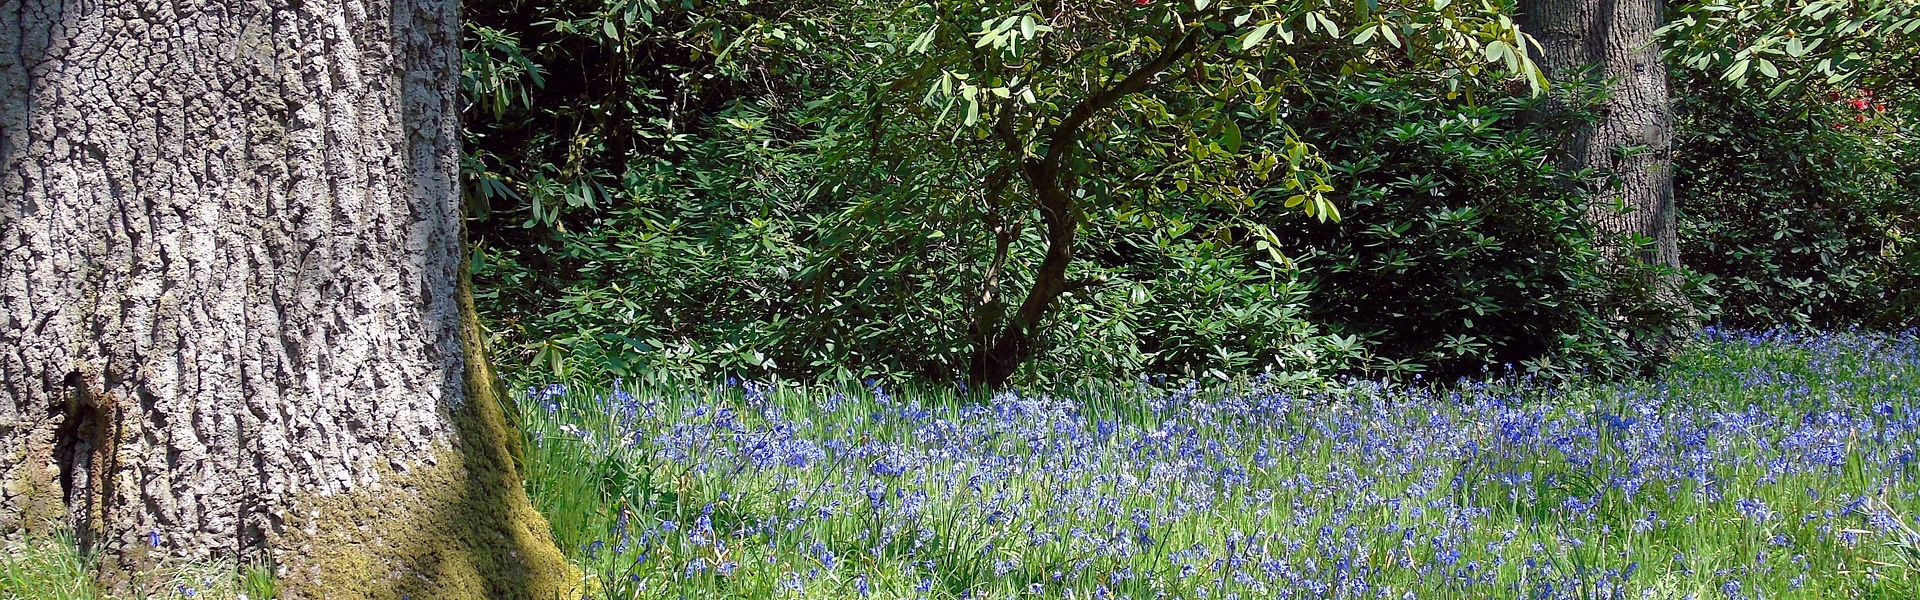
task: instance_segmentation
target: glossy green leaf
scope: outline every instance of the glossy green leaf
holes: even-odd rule
[[[1238,124],[1231,120],[1227,120],[1224,129],[1220,142],[1222,147],[1231,153],[1239,153],[1243,144],[1242,133]]]
[[[1253,48],[1259,44],[1273,30],[1274,23],[1263,23],[1252,30],[1242,37],[1239,45],[1241,50],[1248,50]]]

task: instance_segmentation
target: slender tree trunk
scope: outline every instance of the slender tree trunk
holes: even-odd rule
[[[1065,209],[1068,205],[1065,195],[1056,191],[1058,205],[1043,205],[1042,211],[1047,231],[1046,253],[1021,303],[1011,315],[996,318],[984,323],[977,319],[972,331],[974,350],[971,360],[969,378],[973,385],[990,389],[1000,389],[1036,351],[1040,327],[1052,305],[1060,296],[1076,286],[1066,278],[1077,231],[1077,220]],[[1059,206],[1058,211],[1047,206]]]
[[[0,345],[0,531],[72,528],[87,549],[101,553],[101,577],[115,587],[165,559],[273,560],[288,598],[547,598],[564,592],[572,577],[521,488],[497,382],[486,363],[463,274],[463,236],[457,193],[457,25],[455,0],[162,1],[0,0]]]
[[[996,389],[1002,387],[1024,362],[1036,354],[1039,329],[1057,299],[1068,292],[1103,283],[1097,280],[1069,280],[1068,275],[1080,220],[1073,192],[1080,189],[1078,178],[1069,168],[1083,127],[1123,98],[1148,88],[1159,75],[1194,51],[1201,40],[1212,33],[1198,27],[1177,33],[1159,53],[1109,87],[1097,90],[1078,102],[1046,133],[1044,155],[1031,158],[1012,124],[1011,113],[1003,112],[996,120],[995,133],[1029,189],[1046,228],[1046,252],[1032,282],[1014,314],[1002,319],[991,295],[982,295],[982,308],[992,308],[994,319],[982,319],[978,310],[970,328],[974,351],[970,363],[969,380],[978,386]],[[991,196],[996,198],[1001,192],[990,182]],[[1005,255],[997,250],[996,263]],[[999,271],[998,263],[990,271]]]
[[[1583,80],[1605,82],[1608,96],[1598,108],[1599,120],[1575,133],[1562,147],[1570,168],[1591,167],[1611,174],[1611,179],[1598,186],[1587,215],[1597,230],[1623,241],[1639,235],[1653,243],[1641,258],[1650,263],[1678,267],[1677,230],[1671,166],[1672,115],[1667,76],[1653,32],[1663,21],[1665,3],[1660,0],[1524,0],[1523,27],[1541,43],[1545,56],[1539,62],[1552,80],[1563,83]]]

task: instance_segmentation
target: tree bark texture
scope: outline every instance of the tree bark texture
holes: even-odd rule
[[[1654,243],[1642,258],[1650,263],[1678,267],[1677,228],[1671,166],[1672,115],[1667,76],[1653,32],[1663,23],[1665,4],[1660,0],[1526,0],[1523,4],[1523,28],[1540,42],[1544,55],[1539,62],[1550,78],[1561,85],[1581,80],[1604,83],[1607,95],[1598,108],[1598,121],[1580,129],[1563,145],[1564,157],[1571,168],[1595,168],[1612,176],[1599,186],[1588,209],[1588,220],[1599,232],[1619,238],[1642,235]]]
[[[204,0],[0,0],[0,368],[0,532],[70,527],[87,550],[100,552],[101,576],[111,587],[165,559],[273,560],[287,598],[554,597],[573,579],[520,486],[497,383],[485,360],[463,276],[463,234],[458,202],[457,7],[455,0]]]

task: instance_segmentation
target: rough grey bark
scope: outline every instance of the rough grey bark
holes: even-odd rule
[[[509,576],[533,581],[561,568],[502,451],[492,389],[463,298],[462,229],[458,205],[457,21],[455,0],[166,1],[0,0],[0,378],[0,530],[71,526],[88,549],[102,552],[102,575],[112,582],[166,557],[272,559],[295,585],[356,577],[331,591],[359,596],[521,595],[538,585],[488,579]],[[533,566],[498,563],[489,544]]]
[[[1606,83],[1607,97],[1598,108],[1599,120],[1575,133],[1562,147],[1569,166],[1597,168],[1613,176],[1599,186],[1588,211],[1588,219],[1599,231],[1620,236],[1643,236],[1654,243],[1643,258],[1651,263],[1678,267],[1677,228],[1671,166],[1672,115],[1667,77],[1653,33],[1663,22],[1665,4],[1662,0],[1527,0],[1522,4],[1523,28],[1540,42],[1544,55],[1539,63],[1552,80],[1563,83],[1583,79]]]

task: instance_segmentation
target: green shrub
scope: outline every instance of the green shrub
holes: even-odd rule
[[[1300,261],[1315,286],[1314,319],[1362,336],[1387,363],[1426,368],[1449,379],[1501,364],[1549,374],[1564,374],[1575,365],[1601,373],[1636,370],[1646,357],[1648,339],[1660,337],[1683,313],[1658,301],[1654,282],[1665,275],[1642,265],[1608,264],[1584,221],[1583,190],[1564,183],[1575,178],[1558,167],[1552,155],[1568,123],[1537,121],[1539,99],[1490,94],[1477,101],[1447,99],[1443,92],[1418,81],[1387,80],[1362,83],[1328,77],[1301,105],[1311,124],[1301,130],[1332,162],[1344,220],[1335,226],[1288,228]],[[1571,90],[1570,97],[1594,91]]]
[[[506,362],[556,376],[571,368],[623,377],[651,370],[681,376],[776,373],[799,378],[874,376],[952,381],[966,371],[972,320],[993,243],[965,202],[911,202],[912,215],[895,212],[902,177],[937,177],[927,193],[975,194],[988,175],[967,141],[936,140],[859,116],[858,64],[836,49],[856,46],[864,33],[833,26],[838,4],[823,4],[779,18],[765,18],[753,7],[691,5],[615,20],[627,2],[479,5],[468,57],[470,116],[469,196],[487,204],[489,218],[475,225],[477,298],[494,326]],[[1557,374],[1576,363],[1611,372],[1641,363],[1640,332],[1622,332],[1621,318],[1656,329],[1668,319],[1651,299],[1657,274],[1604,267],[1580,222],[1579,197],[1547,158],[1562,123],[1531,122],[1524,88],[1490,75],[1447,93],[1440,73],[1354,72],[1365,47],[1317,45],[1283,74],[1287,124],[1331,162],[1342,223],[1314,223],[1290,207],[1158,206],[1088,215],[1072,275],[1096,283],[1067,295],[1043,335],[1048,349],[1025,379],[1103,379],[1152,374],[1207,376],[1272,369],[1311,379],[1337,373],[1462,375],[1501,362]],[[1279,125],[1246,129],[1245,144],[1283,148],[1291,133]],[[654,69],[581,70],[578,61],[629,61],[666,55]],[[1037,227],[1015,228],[1011,253],[1038,253]],[[1278,233],[1283,248],[1268,248],[1254,231],[1221,222],[1252,222]],[[1005,278],[1031,278],[1015,259]],[[489,75],[526,73],[512,85]]]
[[[1878,99],[1854,89],[1822,96],[1767,99],[1752,92],[1733,89],[1709,74],[1675,70],[1677,102],[1676,192],[1680,199],[1683,262],[1705,276],[1717,299],[1716,318],[1732,326],[1761,327],[1776,325],[1901,328],[1920,325],[1920,248],[1913,240],[1920,215],[1920,143],[1911,106],[1898,103],[1886,89]]]
[[[940,173],[935,192],[977,196],[987,174],[966,140],[932,139],[856,114],[865,69],[848,50],[877,33],[848,26],[850,3],[819,3],[791,12],[751,3],[657,5],[626,0],[470,3],[468,184],[480,301],[509,364],[555,375],[572,368],[610,374],[864,376],[950,380],[965,372],[971,319],[991,237],[962,203],[931,200],[897,213],[900,177]],[[1072,272],[1097,283],[1066,295],[1044,335],[1049,350],[1024,376],[1030,380],[1127,377],[1160,373],[1211,377],[1270,368],[1311,377],[1340,372],[1451,377],[1505,363],[1537,372],[1628,372],[1657,357],[1661,340],[1691,320],[1662,293],[1680,274],[1602,261],[1584,224],[1582,192],[1549,156],[1569,123],[1540,121],[1533,101],[1496,78],[1449,90],[1434,73],[1361,69],[1364,47],[1336,43],[1300,51],[1285,79],[1286,124],[1328,162],[1341,223],[1315,223],[1277,205],[1234,216],[1219,207],[1089,215]],[[1914,242],[1920,169],[1910,97],[1861,123],[1852,98],[1773,100],[1677,70],[1676,188],[1682,212],[1682,247],[1707,319],[1735,325],[1914,326],[1920,307],[1920,245]],[[1206,225],[1239,219],[1277,232],[1284,256],[1272,255],[1253,230]],[[1286,129],[1248,127],[1245,144],[1281,144]],[[1038,233],[1019,229],[1011,252],[1037,252]],[[1595,89],[1569,89],[1563,98],[1588,99]]]

